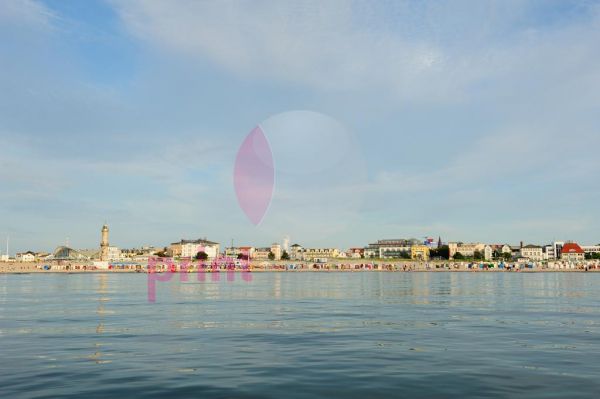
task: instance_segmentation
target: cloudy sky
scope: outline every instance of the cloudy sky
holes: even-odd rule
[[[10,234],[11,251],[50,250],[68,240],[74,248],[98,247],[101,224],[110,223],[112,244],[122,247],[164,245],[182,238],[205,237],[223,243],[267,245],[286,236],[306,246],[360,246],[381,238],[440,236],[445,240],[546,243],[554,239],[572,239],[587,243],[600,243],[600,2],[579,0],[497,1],[183,1],[64,1],[2,0],[0,12],[0,243]],[[238,205],[232,179],[236,154],[245,137],[256,125],[275,126],[271,134],[276,180],[272,203],[260,226],[253,225]]]

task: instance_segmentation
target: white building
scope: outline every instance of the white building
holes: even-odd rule
[[[186,258],[192,258],[196,257],[199,252],[204,252],[207,254],[208,258],[213,259],[217,257],[219,252],[219,245],[200,245],[196,243],[187,243],[182,245],[181,252],[181,257]]]
[[[540,246],[532,245],[528,245],[521,248],[521,257],[524,258],[528,259],[532,261],[540,261],[544,260],[545,256],[544,255],[543,248]]]
[[[423,243],[415,239],[384,239],[368,245],[364,250],[364,257],[367,258],[394,259],[405,257],[410,257],[411,249],[413,246],[422,244]]]
[[[19,262],[35,262],[36,258],[36,256],[34,252],[30,251],[23,253],[17,253],[16,256],[16,261]]]
[[[302,259],[301,258],[301,255],[303,248],[301,245],[297,244],[293,244],[290,248],[290,255],[291,259],[298,260]]]
[[[337,248],[302,248],[300,260],[311,261],[318,259],[322,260],[324,259],[337,258],[340,252]]]
[[[112,261],[117,261],[122,259],[121,250],[117,247],[113,246],[109,246],[106,252],[107,260]]]
[[[484,258],[487,262],[488,261],[492,260],[493,256],[493,250],[491,246],[490,245],[486,245],[484,249]]]
[[[504,254],[512,254],[512,250],[510,246],[506,244],[502,246],[501,251]]]
[[[562,249],[565,244],[565,242],[561,241],[557,241],[552,244],[546,247],[546,251],[547,257],[549,260],[553,260],[560,259],[561,257]]]
[[[274,258],[274,260],[281,260],[282,254],[282,250],[281,245],[277,243],[273,243],[271,246],[271,253],[273,254]]]
[[[595,245],[597,246],[581,246],[581,247],[587,255],[588,254],[600,254],[600,245]]]
[[[195,258],[199,252],[205,252],[210,260],[218,257],[220,250],[220,244],[205,239],[189,240],[182,239],[180,242],[170,244],[169,251],[169,255],[174,257],[191,258]]]
[[[316,259],[320,259],[339,258],[341,251],[336,248],[305,248],[297,244],[293,244],[290,249],[290,254],[291,259],[295,260],[312,261]]]
[[[376,248],[369,246],[363,249],[365,250],[363,251],[365,259],[366,258],[375,258],[379,257],[380,252],[379,248]]]

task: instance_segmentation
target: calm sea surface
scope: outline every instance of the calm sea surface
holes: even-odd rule
[[[46,398],[191,397],[254,398],[499,397],[554,398],[597,397],[600,393],[600,274],[552,273],[253,273],[251,282],[243,281],[238,273],[232,283],[222,276],[221,281],[179,282],[177,275],[171,282],[158,282],[156,303],[147,302],[147,276],[143,274],[0,275],[0,398]]]

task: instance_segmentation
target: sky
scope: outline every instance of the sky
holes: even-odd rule
[[[305,246],[351,248],[386,238],[441,237],[445,241],[542,244],[557,240],[575,240],[587,245],[600,243],[600,153],[600,2],[559,0],[441,1],[147,1],[3,0],[0,4],[0,242],[10,235],[10,251],[49,251],[67,242],[74,248],[97,248],[103,223],[110,224],[110,244],[125,248],[153,245],[164,246],[184,238],[206,238],[223,244],[267,246],[286,237]],[[254,225],[238,204],[232,180],[236,155],[244,139],[257,126],[265,126],[275,163],[275,187],[270,205],[260,224]]]

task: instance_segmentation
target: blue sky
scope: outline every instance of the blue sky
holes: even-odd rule
[[[102,223],[111,225],[111,243],[118,246],[165,245],[180,238],[205,237],[224,243],[267,245],[287,235],[306,246],[360,246],[380,238],[440,236],[445,240],[545,243],[555,239],[600,243],[598,172],[600,168],[600,4],[595,1],[311,1],[307,2],[87,1],[6,1],[0,7],[0,235],[10,234],[12,251],[50,250],[67,240],[76,248],[97,247]],[[270,213],[259,226],[252,225],[238,206],[232,184],[233,163],[240,144],[253,127],[277,115],[303,109],[331,118],[344,127],[343,143],[316,130],[292,135],[294,118],[288,119],[288,129],[271,138],[275,160],[280,169]]]

